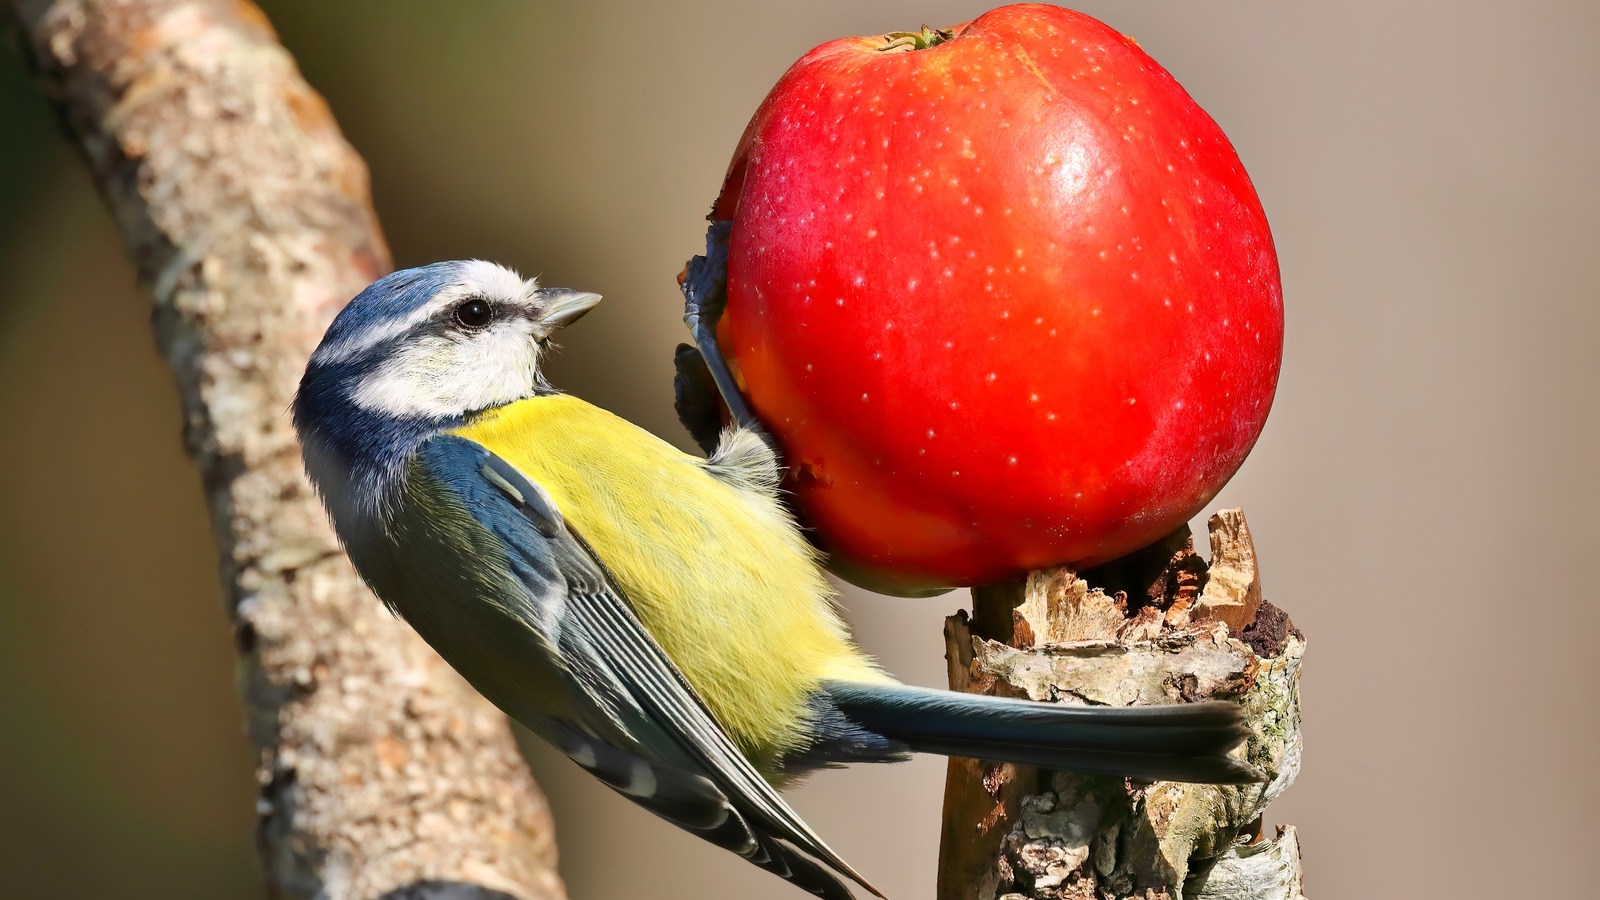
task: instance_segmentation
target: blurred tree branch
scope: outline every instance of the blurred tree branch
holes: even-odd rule
[[[287,411],[303,362],[335,311],[391,263],[371,206],[366,169],[255,5],[227,0],[8,0],[4,10],[19,28],[26,54],[115,218],[142,281],[153,292],[156,339],[181,389],[186,440],[207,489],[240,664],[238,682],[259,760],[258,843],[269,894],[287,898],[562,898],[550,814],[516,748],[506,721],[370,595],[345,560],[303,475]]]

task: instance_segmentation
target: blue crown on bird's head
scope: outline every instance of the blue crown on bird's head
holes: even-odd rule
[[[463,280],[465,261],[444,261],[392,272],[378,279],[362,290],[342,308],[324,334],[318,349],[344,342],[382,323],[402,320],[425,305],[447,287]]]

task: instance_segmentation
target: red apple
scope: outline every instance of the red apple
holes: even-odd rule
[[[1236,471],[1262,430],[1274,393],[1281,358],[1282,310],[1278,265],[1264,212],[1240,160],[1220,128],[1137,43],[1089,16],[1051,6],[1002,7],[944,32],[840,39],[815,48],[792,66],[759,108],[738,146],[714,216],[731,221],[727,311],[719,333],[748,400],[781,445],[791,469],[788,485],[799,512],[844,569],[865,584],[900,592],[995,582],[1054,564],[1094,565],[1149,544],[1196,514]]]

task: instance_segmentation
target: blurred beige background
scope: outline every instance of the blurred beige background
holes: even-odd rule
[[[1311,638],[1303,685],[1307,748],[1302,780],[1268,815],[1300,826],[1313,898],[1578,896],[1586,891],[1598,805],[1594,555],[1600,460],[1600,174],[1600,7],[1591,0],[1494,5],[1427,2],[1080,4],[1144,44],[1225,127],[1257,182],[1281,251],[1288,319],[1286,364],[1274,414],[1252,457],[1216,504],[1245,506],[1257,536],[1268,591]],[[258,896],[251,839],[252,767],[231,687],[232,660],[196,476],[180,449],[177,404],[146,329],[147,309],[107,218],[13,54],[0,58],[0,492],[0,885],[14,898],[246,898]],[[568,337],[554,380],[675,440],[668,358],[681,330],[672,275],[700,243],[703,219],[743,123],[788,62],[824,38],[961,22],[986,8],[978,2],[502,2],[266,2],[266,9],[371,166],[378,207],[400,264],[482,255],[609,298]],[[564,870],[575,898],[792,896],[779,882],[660,824],[535,747],[531,759],[557,807]],[[908,765],[822,774],[793,798],[819,831],[896,899],[931,896],[942,762],[926,758]],[[942,682],[940,622],[964,597],[908,602],[847,593],[861,640],[910,682]],[[597,854],[622,840],[625,860]]]

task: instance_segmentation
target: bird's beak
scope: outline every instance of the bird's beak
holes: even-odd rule
[[[548,334],[577,320],[601,301],[602,297],[596,293],[559,288],[545,288],[537,291],[540,304],[544,310],[539,322],[543,331]]]

